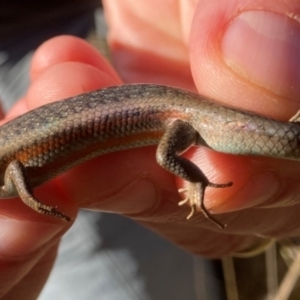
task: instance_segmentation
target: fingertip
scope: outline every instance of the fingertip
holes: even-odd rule
[[[231,1],[216,3],[205,0],[198,2],[191,29],[190,42],[190,59],[192,72],[195,83],[199,92],[226,104],[240,108],[244,110],[248,110],[281,120],[288,120],[299,108],[299,103],[287,99],[291,94],[297,94],[298,90],[294,88],[293,82],[297,81],[298,72],[291,54],[298,53],[291,46],[278,48],[278,31],[274,30],[275,26],[270,26],[265,17],[269,14],[258,11],[267,11],[282,15],[285,23],[281,31],[285,36],[290,32],[298,32],[292,25],[288,27],[285,12],[287,8],[287,4],[280,1],[266,1],[259,7],[252,1]],[[243,14],[249,16],[248,11],[254,11],[250,14],[262,14],[262,20],[259,24],[256,17],[248,20],[256,22],[254,26],[259,27],[261,36],[249,34],[252,28],[248,29],[248,34],[237,31],[237,27],[242,22],[236,22]],[[261,37],[265,34],[265,26],[269,26],[274,38],[269,40],[269,43],[264,43]],[[276,73],[286,77],[285,79],[277,77],[274,72],[288,67],[289,60],[293,62],[291,69]],[[289,91],[284,94],[279,95],[274,88],[269,89],[270,83],[274,78],[278,81],[273,84],[279,91]],[[286,51],[289,55],[283,55],[282,59],[274,58],[278,51]],[[288,9],[296,12],[296,7],[293,3]],[[237,32],[247,41],[247,45],[239,38]],[[236,54],[240,44],[243,50]],[[264,44],[269,48],[267,52],[263,48]],[[288,45],[292,45],[294,41],[289,41]],[[270,51],[277,52],[270,56]],[[231,27],[236,24],[235,31]],[[250,78],[249,74],[253,75],[254,78]],[[230,28],[231,34],[227,35]],[[262,72],[258,77],[257,72]],[[247,53],[251,53],[251,58]]]
[[[31,69],[30,74],[32,80],[34,80],[41,74],[46,70],[54,65],[59,64],[65,62],[77,62],[86,64],[94,67],[106,73],[110,76],[116,80],[120,80],[119,77],[113,68],[104,57],[94,47],[84,40],[77,37],[64,35],[52,38],[42,44],[36,51],[32,59]]]

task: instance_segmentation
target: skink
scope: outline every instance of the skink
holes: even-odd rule
[[[295,117],[291,123],[280,122],[251,113],[221,106],[203,96],[177,88],[151,84],[134,84],[107,88],[83,94],[37,108],[7,123],[0,127],[0,177],[1,183],[0,198],[20,196],[24,203],[39,213],[50,215],[67,221],[71,219],[55,208],[44,204],[34,197],[32,189],[73,167],[96,156],[127,149],[152,145],[158,145],[156,156],[158,164],[172,173],[189,182],[188,188],[179,190],[187,196],[179,204],[190,204],[192,211],[188,217],[192,216],[195,210],[201,210],[206,217],[214,222],[221,228],[226,227],[208,212],[204,203],[204,194],[206,187],[231,187],[231,182],[220,184],[210,182],[198,167],[190,161],[179,155],[190,147],[202,145],[217,151],[241,155],[256,155],[277,157],[287,159],[299,160],[300,154],[299,138],[300,134],[299,116]]]

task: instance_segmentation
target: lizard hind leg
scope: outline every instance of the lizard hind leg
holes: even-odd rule
[[[187,218],[191,218],[196,210],[201,210],[205,217],[212,221],[220,228],[225,228],[225,226],[213,217],[206,208],[204,202],[204,193],[207,186],[218,188],[224,188],[232,185],[232,183],[219,184],[211,183],[199,167],[189,160],[181,156],[182,153],[194,145],[206,145],[205,142],[198,131],[189,123],[178,119],[166,127],[165,133],[163,135],[157,148],[156,157],[158,164],[170,172],[183,179],[184,180],[188,181],[188,188],[179,190],[180,193],[186,193],[186,198],[178,203],[180,205],[189,204],[191,208],[191,211]]]

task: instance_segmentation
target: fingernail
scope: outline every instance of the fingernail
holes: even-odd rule
[[[45,244],[59,232],[62,228],[61,226],[52,224],[43,223],[39,222],[39,223],[24,221],[14,220],[1,215],[0,220],[0,226],[1,230],[0,235],[0,257],[10,257],[25,256],[35,251]]]
[[[274,173],[270,172],[265,172],[261,173],[257,173],[248,179],[246,183],[230,200],[223,203],[218,209],[223,211],[221,212],[229,212],[256,206],[267,202],[271,200],[278,192],[280,188],[280,182],[278,178]]]
[[[256,84],[265,88],[281,96],[295,98],[300,97],[300,28],[299,23],[286,16],[270,12],[258,11],[249,11],[241,14],[236,18],[232,22],[227,29],[221,41],[221,50],[225,63],[233,70],[240,75]]]

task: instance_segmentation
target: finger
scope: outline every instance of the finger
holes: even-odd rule
[[[61,226],[57,224],[16,220],[2,216],[0,217],[1,229],[0,266],[1,270],[0,291],[0,299],[17,299],[19,295],[22,299],[25,293],[27,298],[36,299],[48,277],[54,261],[58,244],[58,237],[64,233]]]
[[[193,1],[182,1],[180,6],[177,1],[163,1],[155,0],[148,3],[130,0],[120,1],[113,0],[111,1],[104,1],[105,10],[104,10],[109,27],[109,42],[114,64],[121,75],[125,82],[144,82],[159,83],[188,88],[189,89],[195,89],[191,76],[188,52],[188,34],[194,5]],[[165,22],[156,22],[163,19],[169,21]],[[183,30],[185,33],[183,39]]]
[[[6,299],[20,299],[24,298],[25,293],[27,299],[38,299],[39,295],[45,284],[48,278],[56,256],[58,244],[54,246],[47,251],[40,253],[35,253],[34,259],[28,259],[24,260],[22,257],[20,260],[20,265],[22,264],[21,268],[16,267],[12,267],[6,274],[1,274],[7,278],[13,274],[14,282],[13,286],[12,286],[6,282],[5,289],[1,295],[1,298]],[[23,269],[25,265],[25,267],[31,266],[24,273]],[[22,276],[15,276],[15,274],[22,274]]]
[[[102,71],[106,74],[112,78],[117,82],[120,81],[119,77],[112,66],[108,62],[95,48],[88,43],[82,39],[72,36],[59,36],[48,40],[39,47],[35,53],[32,59],[31,69],[30,73],[31,75],[31,79],[34,80],[42,73],[48,68],[61,63],[70,62],[77,62],[89,65],[94,67]]]
[[[203,0],[198,2],[191,33],[191,65],[195,82],[199,91],[227,104],[257,112],[282,120],[287,120],[299,109],[298,90],[297,86],[298,76],[299,45],[297,37],[300,33],[297,22],[293,18],[287,17],[286,11],[296,12],[299,5],[297,1],[285,2],[272,0],[255,2],[249,0],[214,3],[210,1]]]
[[[38,86],[36,96],[35,94],[24,97],[18,101],[7,115],[3,122],[7,121],[28,110],[52,101],[59,100],[65,97],[85,92],[92,89],[99,88],[113,84],[115,85],[121,82],[115,71],[107,61],[101,54],[85,41],[76,37],[68,36],[58,36],[47,41],[39,47],[32,58],[31,71],[32,85]],[[68,76],[68,70],[63,74],[64,68],[58,65],[69,62],[70,63],[77,63],[78,69],[76,73],[77,80],[84,80],[85,74],[80,75],[80,63],[90,66],[91,72],[94,72],[95,78],[89,82],[85,81],[81,84],[76,86],[69,78],[64,76]],[[48,76],[45,72],[50,68],[57,66],[57,70],[48,74],[56,74],[63,84],[64,89],[59,88],[59,80],[54,80],[53,84],[47,91],[43,87],[43,78]],[[48,97],[40,97],[40,95],[45,95]],[[57,97],[51,97],[51,93]],[[28,98],[31,103],[26,102]],[[36,104],[31,102],[37,100]],[[66,92],[65,88],[71,92]],[[107,81],[107,84],[103,83]],[[39,99],[43,99],[41,102]],[[63,73],[58,72],[59,70]],[[97,68],[99,72],[97,73]]]

